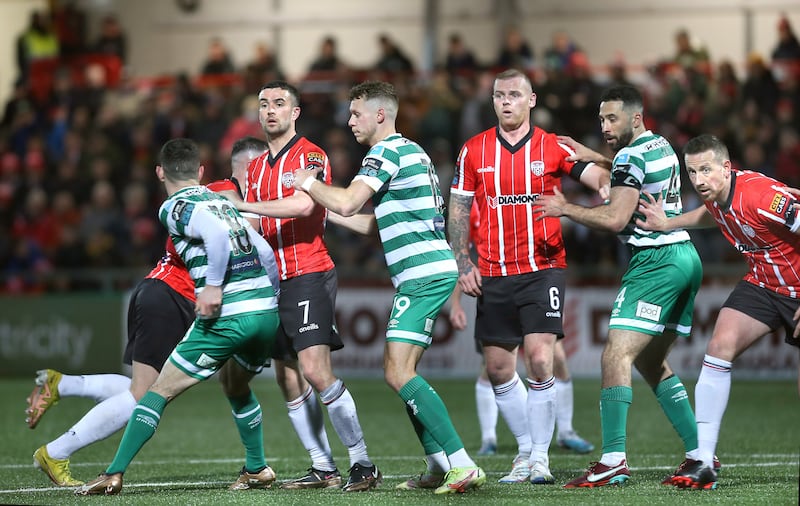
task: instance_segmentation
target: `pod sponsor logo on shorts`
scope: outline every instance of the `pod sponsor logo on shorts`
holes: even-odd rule
[[[394,328],[398,326],[399,324],[399,320],[392,318],[394,319],[390,319],[388,323],[388,328]]]
[[[434,320],[426,317],[425,322],[425,332],[427,333],[432,331],[434,324]]]
[[[642,301],[638,301],[637,306],[636,312],[636,316],[642,318],[654,321],[659,321],[662,309],[662,307],[660,306],[648,303]]]

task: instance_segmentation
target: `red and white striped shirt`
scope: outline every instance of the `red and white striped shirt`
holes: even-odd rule
[[[184,297],[192,301],[196,301],[195,290],[195,284],[181,258],[175,249],[174,244],[169,236],[166,241],[165,254],[145,278],[157,279],[163,281],[173,289]]]
[[[479,270],[482,276],[505,276],[522,274],[549,268],[566,268],[566,259],[559,218],[548,217],[537,221],[531,205],[541,194],[553,194],[553,187],[561,188],[561,177],[566,174],[578,179],[586,164],[565,161],[573,152],[569,147],[558,143],[555,135],[535,127],[513,147],[499,135],[498,128],[494,127],[475,136],[467,141],[459,154],[451,192],[474,197],[480,216],[480,225],[474,237],[479,259]]]
[[[797,200],[785,190],[785,185],[760,173],[751,171],[731,171],[731,191],[727,202],[722,206],[713,201],[704,204],[717,222],[724,236],[747,259],[750,269],[743,279],[748,282],[779,294],[795,298],[799,296],[800,288],[800,238],[790,228],[796,229],[799,211],[793,207]]]
[[[314,272],[326,272],[334,267],[323,238],[327,210],[317,204],[309,217],[282,218],[261,217],[260,222],[263,235],[275,252],[279,273],[282,280]],[[245,201],[256,202],[286,198],[294,194],[294,171],[301,168],[310,169],[321,167],[325,183],[330,184],[331,176],[327,154],[323,150],[303,137],[296,136],[275,156],[268,152],[252,161],[249,166],[245,194]]]

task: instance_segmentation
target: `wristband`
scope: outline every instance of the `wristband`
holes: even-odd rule
[[[311,187],[316,181],[316,179],[312,177],[308,177],[302,184],[301,187],[304,191],[309,192]]]

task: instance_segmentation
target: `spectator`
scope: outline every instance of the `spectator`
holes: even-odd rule
[[[201,75],[221,75],[235,73],[235,67],[224,44],[220,38],[215,37],[210,40],[205,61],[201,70]]]
[[[522,35],[518,28],[514,27],[509,27],[506,32],[504,41],[497,60],[496,65],[502,69],[513,68],[518,68],[528,72],[532,70],[534,66],[535,60],[534,54],[532,49]]]
[[[572,61],[572,55],[580,50],[570,37],[568,33],[560,29],[553,34],[552,39],[551,46],[546,49],[544,56],[545,63],[548,67],[553,68],[559,71],[564,71],[569,67]]]
[[[800,43],[797,37],[794,33],[790,21],[784,14],[780,19],[778,25],[778,42],[773,50],[771,55],[773,62],[784,61],[790,62],[796,64],[800,61]]]
[[[60,47],[60,55],[63,57],[69,57],[81,55],[86,51],[86,37],[87,31],[86,14],[76,0],[67,0],[65,1],[49,2],[53,9],[53,22],[54,30],[58,38]]]
[[[280,67],[278,60],[273,50],[265,42],[258,42],[255,47],[255,53],[254,57],[246,66],[246,71],[256,76],[261,84],[274,80],[284,78],[284,74]]]
[[[410,73],[414,71],[413,64],[410,59],[396,44],[387,34],[381,34],[378,39],[380,48],[380,55],[379,59],[375,65],[376,70],[382,71],[390,74],[405,73]]]
[[[709,56],[707,50],[698,43],[692,40],[686,29],[681,29],[675,35],[675,42],[676,50],[673,58],[673,62],[685,69],[693,69],[702,73],[708,75],[710,71],[709,65]]]
[[[58,38],[52,29],[50,17],[45,12],[37,10],[31,14],[30,23],[26,29],[17,39],[16,46],[19,74],[23,80],[27,82],[29,77],[29,71],[31,63],[38,60],[58,57],[60,49]]]
[[[100,29],[100,33],[94,44],[93,49],[96,53],[117,56],[121,62],[125,63],[127,59],[127,38],[116,16],[109,14],[103,18]]]
[[[309,68],[309,73],[321,72],[326,73],[338,73],[346,71],[348,67],[341,59],[338,54],[336,39],[329,35],[324,38],[320,46],[319,53],[312,62]]]
[[[448,40],[448,46],[445,58],[445,68],[448,72],[457,76],[471,75],[478,70],[479,66],[472,50],[467,47],[458,33],[452,33]]]
[[[779,92],[779,88],[772,72],[760,54],[756,53],[751,53],[748,58],[746,70],[747,74],[744,82],[742,88],[741,96],[743,101],[753,100],[756,104],[758,109],[768,116],[773,116],[775,112],[776,103]]]
[[[800,136],[796,130],[789,126],[784,126],[781,130],[779,136],[779,149],[776,156],[775,167],[775,178],[794,188],[800,188]]]

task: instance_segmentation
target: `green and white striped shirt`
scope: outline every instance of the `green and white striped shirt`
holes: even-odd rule
[[[679,159],[666,139],[647,130],[636,138],[632,144],[618,151],[613,161],[612,174],[612,186],[619,185],[640,188],[640,194],[647,192],[660,201],[667,217],[682,214],[680,171]],[[690,240],[688,233],[681,229],[665,232],[647,231],[635,226],[635,219],[644,217],[635,211],[630,222],[618,235],[621,242],[638,247],[648,247],[666,245]]]
[[[212,317],[226,317],[277,308],[277,295],[274,287],[278,287],[277,268],[274,253],[265,240],[256,232],[227,199],[209,190],[204,186],[190,186],[182,189],[170,196],[160,207],[159,218],[168,231],[195,284],[195,292],[199,293],[206,285],[222,286],[223,297],[220,313]]]
[[[429,156],[419,145],[397,134],[393,134],[373,146],[362,161],[362,167],[354,179],[363,181],[376,192],[373,199],[378,228],[392,282],[396,288],[405,283],[423,284],[435,279],[457,277],[458,272],[452,251],[445,238],[444,205],[437,177]]]

